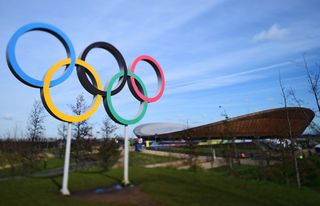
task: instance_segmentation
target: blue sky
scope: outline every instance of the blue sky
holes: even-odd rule
[[[58,27],[66,33],[73,43],[78,56],[86,46],[95,41],[105,41],[111,43],[120,50],[129,66],[136,57],[143,54],[151,55],[161,64],[167,81],[166,90],[160,101],[150,104],[146,115],[140,123],[155,122],[174,122],[193,125],[204,124],[223,119],[218,105],[222,105],[231,117],[243,114],[283,106],[278,79],[280,71],[285,88],[293,88],[299,98],[303,100],[305,107],[314,108],[315,105],[308,89],[305,71],[301,65],[304,52],[312,70],[315,70],[314,64],[319,61],[320,42],[319,1],[297,1],[293,0],[271,1],[223,1],[104,1],[6,1],[0,0],[0,91],[2,95],[0,103],[0,136],[4,136],[16,126],[21,130],[25,130],[28,117],[34,100],[40,99],[39,90],[27,86],[19,82],[11,73],[6,63],[5,52],[7,44],[12,34],[21,26],[33,22],[45,22]],[[63,47],[53,36],[39,32],[30,32],[19,39],[16,53],[19,63],[28,74],[40,79],[53,64],[66,57]],[[68,80],[52,89],[54,101],[63,112],[70,112],[69,105],[73,103],[78,94],[83,93],[89,104],[92,97],[82,88],[74,72]],[[103,50],[93,50],[89,55],[87,60],[98,72],[104,84],[118,71],[116,61]],[[139,104],[125,88],[120,94],[112,97],[118,112],[125,117],[131,118],[138,109]],[[137,73],[145,83],[150,94],[154,96],[156,88],[156,75],[147,64],[140,63]],[[48,114],[46,120],[46,136],[56,137],[58,121]],[[90,120],[96,132],[100,129],[102,120],[106,114],[101,104],[99,109]],[[137,125],[131,125],[131,130]]]

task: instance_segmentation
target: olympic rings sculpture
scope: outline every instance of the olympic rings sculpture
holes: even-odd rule
[[[79,58],[76,58],[75,50],[69,38],[58,28],[45,23],[31,23],[21,27],[15,32],[9,41],[6,52],[7,63],[9,68],[15,77],[23,83],[29,86],[40,89],[41,98],[44,106],[51,115],[60,120],[67,122],[78,122],[83,121],[95,113],[102,99],[105,110],[110,118],[117,123],[124,125],[134,124],[141,120],[145,114],[147,109],[148,103],[154,102],[160,99],[164,91],[165,85],[165,79],[163,71],[158,62],[150,56],[144,55],[137,57],[133,62],[129,71],[122,55],[114,46],[106,42],[95,42],[85,48]],[[63,45],[67,54],[67,58],[55,63],[46,73],[42,81],[32,77],[25,73],[23,69],[19,66],[15,53],[17,41],[24,34],[32,31],[42,31],[50,34],[57,38]],[[91,106],[85,113],[77,116],[71,116],[60,111],[53,103],[50,93],[50,88],[60,84],[66,80],[72,73],[75,67],[78,78],[81,84],[88,92],[94,96]],[[112,77],[109,83],[107,83],[103,89],[101,81],[95,69],[85,61],[87,55],[93,48],[98,48],[106,50],[116,59],[120,71]],[[129,89],[132,94],[140,103],[139,111],[133,119],[126,119],[120,116],[113,107],[111,97],[121,91],[124,87],[128,83]],[[148,97],[146,88],[142,80],[134,73],[137,65],[140,61],[144,61],[150,64],[156,73],[158,81],[158,89],[157,94],[153,97]],[[56,79],[52,80],[53,74],[63,66],[66,66],[64,73]],[[118,83],[114,89],[112,88],[118,79]]]

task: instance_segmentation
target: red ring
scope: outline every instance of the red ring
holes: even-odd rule
[[[163,71],[159,63],[154,59],[150,56],[144,55],[138,57],[134,60],[130,69],[131,72],[134,73],[135,68],[139,61],[144,61],[150,64],[151,64],[157,75],[158,81],[158,94],[155,96],[150,98],[145,96],[139,89],[137,86],[135,81],[133,77],[131,75],[130,79],[132,86],[133,89],[137,96],[143,101],[149,102],[154,102],[160,99],[164,91],[165,84],[165,80],[164,76]],[[159,80],[161,80],[161,85],[159,84]]]

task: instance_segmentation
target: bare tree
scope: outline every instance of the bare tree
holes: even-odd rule
[[[67,137],[67,124],[65,123],[61,123],[58,127],[58,134],[61,138],[61,140],[56,141],[58,142],[58,146],[57,151],[60,158],[62,158],[64,155],[65,148]]]
[[[294,103],[300,107],[302,107],[303,102],[302,100],[297,98],[296,94],[294,89],[290,88],[287,92],[288,96]],[[318,125],[317,125],[314,121],[313,119],[309,126],[310,129],[314,131],[315,134],[319,134],[320,133],[320,129]],[[308,114],[305,112],[303,112],[306,119],[308,120],[309,118]]]
[[[304,64],[305,69],[307,74],[307,79],[310,87],[310,91],[314,97],[317,107],[319,113],[320,111],[320,101],[319,103],[320,93],[319,83],[320,77],[320,69],[319,65],[317,65],[318,69],[315,73],[311,73],[309,66],[306,60],[305,56],[303,56]]]
[[[46,116],[45,113],[44,107],[43,107],[41,102],[37,100],[33,103],[33,106],[29,116],[27,130],[27,137],[31,139],[32,142],[34,142],[38,140],[42,137],[43,137],[45,130],[44,121]]]
[[[92,126],[90,125],[88,120],[85,120],[81,122],[77,122],[73,123],[74,127],[73,128],[73,136],[75,139],[75,147],[74,145],[75,153],[75,160],[78,164],[80,160],[85,158],[86,154],[90,153],[92,148],[91,147],[90,141],[86,141],[85,137],[86,138],[91,138],[92,136]],[[74,105],[70,105],[72,112],[76,115],[80,115],[86,112],[88,108],[88,107],[84,98],[83,94],[81,94],[77,96],[76,101]]]
[[[41,138],[43,137],[45,130],[44,122],[46,117],[44,107],[43,107],[41,102],[37,100],[35,100],[32,107],[31,111],[29,115],[27,127],[27,135],[26,133],[27,138],[31,141],[31,147],[29,152],[26,157],[27,161],[26,162],[26,166],[31,168],[35,168],[35,160],[37,160],[41,151]]]
[[[67,137],[67,127],[66,123],[61,123],[58,127],[58,135],[65,141]]]
[[[73,132],[73,136],[78,140],[82,138],[88,137],[92,137],[92,126],[90,125],[88,120],[83,120],[85,121],[73,123],[75,127],[74,126]],[[80,94],[76,99],[76,103],[73,105],[71,105],[72,112],[76,115],[80,115],[86,112],[88,108],[88,107],[84,98],[83,94]]]
[[[320,67],[317,63],[316,65],[317,67],[317,71],[314,73],[311,72],[309,66],[305,57],[305,55],[303,55],[304,65],[305,71],[306,69],[307,79],[309,84],[310,92],[312,95],[314,97],[318,112],[316,112],[316,117],[318,117],[317,113],[320,113],[320,101],[319,103],[320,93],[319,83],[320,77]],[[317,124],[314,119],[310,124],[309,128],[316,134],[320,134],[320,128],[318,124]]]
[[[293,88],[289,88],[287,91],[287,95],[289,99],[290,101],[290,99],[292,100],[294,104],[298,105],[299,107],[303,107],[303,100],[299,99],[296,95],[296,93],[294,89]]]
[[[284,86],[283,86],[280,73],[279,74],[279,83],[283,100],[284,106],[285,107],[286,115],[288,126],[288,131],[291,143],[291,151],[294,164],[295,171],[296,175],[296,179],[298,188],[302,187],[301,186],[300,174],[299,169],[296,152],[295,149],[295,140],[293,136],[292,129],[292,127],[289,112],[287,107],[288,103],[288,95],[286,91]]]
[[[109,117],[108,119],[107,117],[103,120],[101,129],[103,138],[110,138],[111,136],[118,128],[116,125],[112,124],[112,122]]]

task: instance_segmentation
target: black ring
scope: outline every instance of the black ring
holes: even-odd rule
[[[106,42],[95,42],[86,47],[85,49],[80,56],[80,59],[84,61],[87,55],[91,49],[98,48],[104,49],[112,54],[115,58],[119,66],[120,71],[123,69],[124,73],[123,77],[119,79],[119,83],[117,84],[116,88],[111,91],[111,95],[114,95],[120,92],[125,85],[126,83],[128,71],[125,61],[122,55],[118,49],[117,49],[112,45]],[[102,96],[106,96],[106,91],[100,90],[96,87],[96,83],[89,80],[87,75],[87,71],[82,67],[81,66],[77,66],[77,72],[78,78],[83,87],[90,93],[93,95],[97,95],[98,94]]]

